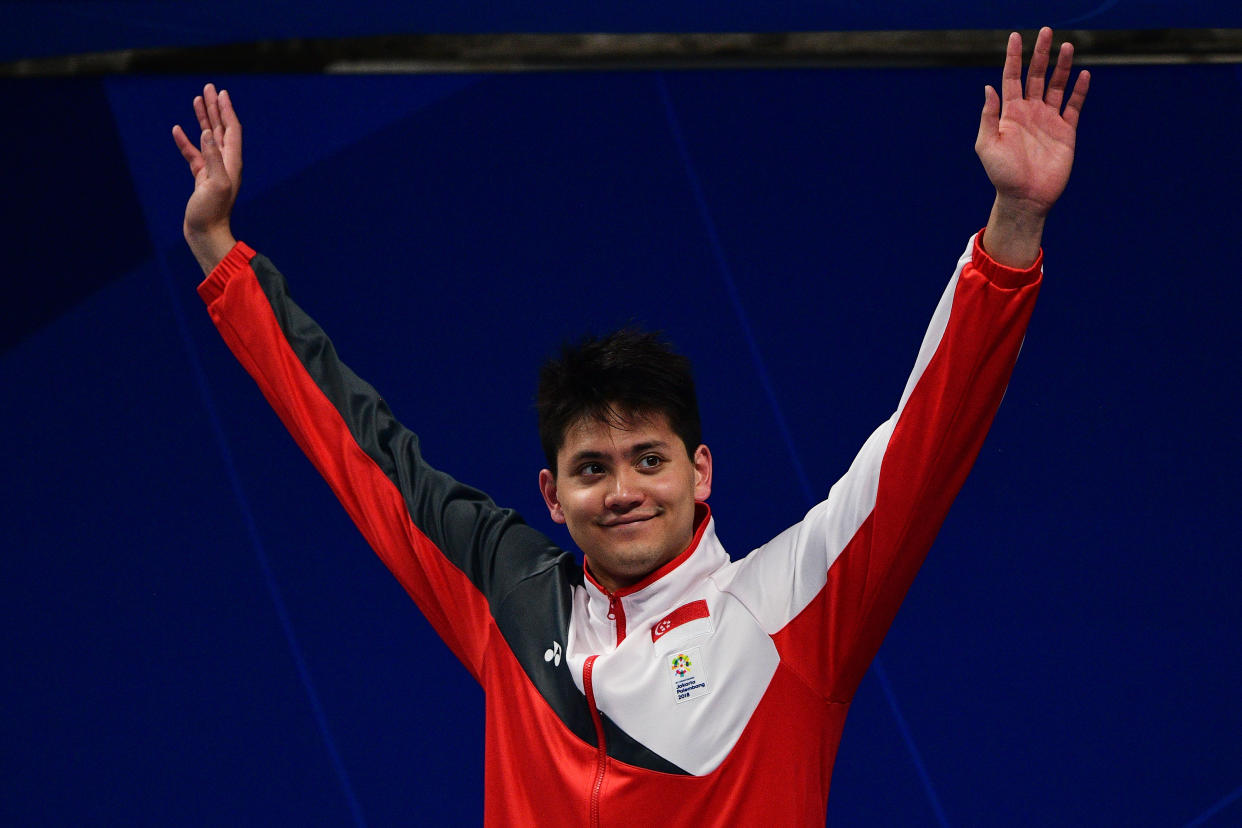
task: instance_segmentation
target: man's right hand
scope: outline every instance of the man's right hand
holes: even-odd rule
[[[235,245],[230,226],[230,215],[240,185],[242,165],[242,141],[241,126],[233,108],[227,90],[217,94],[213,84],[207,84],[201,96],[194,97],[193,106],[201,131],[200,148],[196,148],[179,125],[173,127],[173,137],[195,180],[195,187],[186,207],[183,228],[185,238],[205,275],[209,274]]]

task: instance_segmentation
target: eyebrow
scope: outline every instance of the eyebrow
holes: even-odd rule
[[[628,456],[635,456],[656,449],[667,450],[668,445],[666,441],[655,440],[636,444],[628,448]],[[605,459],[610,455],[604,452],[592,450],[583,450],[574,454],[568,461],[572,466],[588,460]]]

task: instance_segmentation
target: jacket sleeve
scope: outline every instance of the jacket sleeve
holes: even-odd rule
[[[284,278],[267,259],[240,242],[198,288],[211,317],[229,348],[253,379],[302,450],[321,473],[373,549],[409,593],[443,639],[478,680],[481,676],[482,660],[495,627],[489,607],[544,556],[555,557],[559,552],[539,533],[525,525],[513,511],[497,507],[487,496],[426,465],[421,456],[417,436],[396,421],[382,397],[339,360],[332,343],[319,326],[290,299]]]
[[[748,607],[774,640],[783,661],[828,701],[848,702],[874,656],[979,451],[1002,398],[1019,351],[1040,285],[1043,256],[1025,272],[1002,266],[987,256],[975,235],[969,243],[937,307],[896,410],[868,439],[846,473],[801,521],[738,563],[727,588]]]

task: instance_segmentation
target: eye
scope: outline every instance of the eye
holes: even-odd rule
[[[597,462],[589,462],[582,465],[578,471],[579,475],[586,476],[594,476],[601,475],[605,472],[603,465]]]
[[[655,454],[649,454],[641,457],[637,463],[638,468],[646,470],[656,469],[662,465],[664,459],[660,456]]]

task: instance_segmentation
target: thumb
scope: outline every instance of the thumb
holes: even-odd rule
[[[981,116],[977,143],[994,139],[999,133],[1000,101],[998,94],[989,84],[985,89],[985,101]]]
[[[210,128],[202,131],[201,141],[202,153],[205,164],[205,168],[209,178],[216,178],[227,181],[228,176],[225,168],[221,151],[215,139],[214,133]]]

